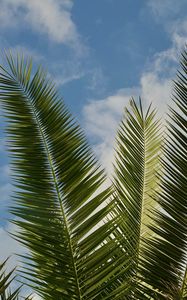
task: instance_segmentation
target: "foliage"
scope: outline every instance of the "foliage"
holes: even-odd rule
[[[28,248],[28,253],[23,258],[25,265],[21,272],[22,276],[30,280],[30,285],[45,299],[73,300],[128,299],[186,299],[187,249],[186,235],[187,231],[187,186],[186,182],[187,172],[187,137],[186,133],[187,121],[187,52],[184,50],[181,62],[182,68],[174,85],[173,104],[169,112],[169,117],[164,136],[160,120],[156,117],[156,111],[150,106],[144,113],[141,101],[137,104],[132,98],[130,102],[130,108],[126,109],[118,131],[116,142],[116,159],[114,165],[114,174],[110,187],[105,188],[107,179],[105,172],[99,165],[87,142],[83,132],[68,111],[64,103],[57,93],[55,87],[40,68],[32,76],[32,62],[21,57],[13,59],[11,55],[7,55],[8,67],[1,66],[0,81],[0,97],[8,123],[6,130],[9,150],[12,157],[13,182],[15,187],[14,202],[11,212],[16,218],[13,222],[20,228],[14,237]]]
[[[19,293],[20,295],[20,291],[21,287],[16,288],[12,293],[11,289],[11,284],[14,280],[16,276],[14,276],[14,273],[15,269],[12,270],[6,274],[4,269],[6,265],[7,261],[7,260],[0,264],[0,300],[19,300],[21,299]],[[33,299],[29,296],[25,298],[24,299],[27,300],[31,300]],[[23,299],[23,297],[21,298]]]

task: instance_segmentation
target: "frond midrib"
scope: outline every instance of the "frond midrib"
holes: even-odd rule
[[[144,208],[144,202],[145,190],[145,186],[146,168],[146,145],[145,128],[145,121],[143,120],[142,128],[143,136],[142,134],[143,145],[142,149],[143,153],[142,157],[143,161],[143,170],[142,187],[142,199],[141,204],[140,217],[140,221],[139,238],[137,251],[137,255],[139,259],[140,253],[141,238],[142,226],[144,224],[142,224]]]
[[[140,124],[142,131],[142,172],[143,176],[142,177],[142,185],[141,196],[142,202],[141,200],[140,217],[140,223],[139,232],[139,236],[137,240],[137,263],[136,268],[135,277],[138,276],[138,271],[140,262],[139,261],[140,257],[141,253],[140,255],[142,240],[142,235],[143,221],[143,217],[145,209],[144,210],[145,202],[145,190],[146,172],[146,167],[147,167],[146,163],[146,159],[147,155],[146,156],[147,145],[146,140],[147,142],[146,135],[146,129],[144,116],[142,114],[142,124]]]

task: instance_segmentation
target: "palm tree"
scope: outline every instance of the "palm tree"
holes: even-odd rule
[[[116,157],[112,182],[110,187],[104,188],[107,177],[104,170],[99,165],[87,142],[83,132],[68,111],[64,103],[57,93],[55,87],[40,68],[32,75],[32,62],[19,57],[13,60],[12,55],[7,55],[8,67],[1,66],[0,81],[0,98],[8,124],[6,129],[9,150],[12,160],[13,181],[15,188],[13,205],[10,210],[14,217],[13,222],[20,228],[14,237],[29,249],[23,257],[24,267],[21,271],[22,277],[29,279],[30,285],[44,300],[51,299],[57,300],[144,299],[186,299],[187,235],[187,186],[186,182],[187,170],[187,137],[186,133],[187,123],[187,52],[184,50],[181,62],[182,68],[174,85],[173,106],[169,111],[169,117],[164,134],[155,110],[150,106],[144,113],[140,99],[139,105],[131,98],[130,108],[126,109],[117,134],[116,143]]]

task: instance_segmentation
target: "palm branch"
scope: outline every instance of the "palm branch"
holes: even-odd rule
[[[85,136],[66,108],[63,101],[58,95],[54,86],[47,78],[45,73],[39,68],[32,77],[32,61],[18,57],[14,60],[11,55],[7,55],[7,69],[1,66],[0,81],[0,96],[8,126],[6,131],[8,138],[8,145],[12,160],[13,182],[15,187],[14,202],[11,212],[17,219],[13,221],[20,229],[14,237],[29,249],[29,253],[22,257],[26,265],[21,274],[30,279],[31,285],[44,299],[61,299],[65,300],[76,299],[111,299],[112,295],[119,299],[120,295],[126,293],[125,283],[120,290],[123,282],[128,260],[126,253],[118,247],[115,239],[110,236],[115,229],[118,217],[115,207],[115,197],[111,197],[112,189],[108,188],[99,192],[105,179],[105,174],[98,164],[86,141]]]
[[[160,122],[156,117],[156,111],[149,106],[145,114],[143,112],[141,99],[138,106],[133,99],[130,102],[130,110],[126,109],[118,131],[117,138],[116,160],[114,166],[115,171],[114,178],[114,187],[119,208],[119,213],[124,221],[120,225],[119,230],[120,234],[125,236],[124,242],[121,246],[125,249],[125,252],[132,256],[129,268],[125,275],[131,287],[128,299],[138,299],[137,293],[138,285],[139,263],[142,246],[142,239],[150,233],[146,226],[150,221],[148,215],[150,209],[155,206],[155,202],[153,198],[155,192],[158,188],[158,180],[157,175],[159,167],[159,158],[161,147],[161,131]]]
[[[176,107],[170,107],[169,118],[167,129],[167,135],[164,150],[165,155],[161,162],[164,169],[160,187],[162,187],[156,198],[161,208],[154,211],[154,224],[150,228],[156,236],[145,241],[144,258],[142,265],[142,273],[145,283],[157,292],[153,293],[149,291],[150,295],[154,295],[153,299],[187,299],[187,290],[186,288],[187,280],[187,194],[187,52],[183,51],[181,63],[182,70],[178,72],[178,77],[174,84],[173,100]]]
[[[15,271],[15,269],[13,269],[7,273],[6,274],[5,269],[7,262],[7,260],[6,260],[0,264],[0,300],[18,300],[22,299],[27,300],[31,300],[33,299],[29,296],[24,298],[20,296],[20,294],[21,286],[13,290],[15,291],[12,291],[11,286],[16,277],[16,275],[14,275]]]

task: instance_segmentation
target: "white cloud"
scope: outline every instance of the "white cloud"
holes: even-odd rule
[[[1,9],[0,12],[0,16],[1,26],[10,26],[14,27],[18,25],[24,26],[24,22],[34,30],[41,33],[47,34],[49,38],[50,38],[56,42],[66,44],[75,47],[77,51],[81,50],[82,46],[80,42],[80,38],[75,25],[72,19],[71,10],[74,3],[70,0],[9,0],[0,0]]]
[[[109,174],[111,173],[112,167],[113,156],[114,137],[116,133],[117,126],[122,116],[123,109],[127,104],[131,96],[137,94],[137,90],[132,88],[133,89],[122,89],[118,91],[113,95],[109,96],[104,99],[90,101],[83,109],[83,113],[85,120],[85,126],[87,131],[89,135],[96,138],[96,145],[93,147],[97,155]]]
[[[114,94],[103,99],[97,100],[92,100],[84,107],[83,112],[85,122],[85,126],[89,136],[90,136],[95,140],[95,144],[94,149],[97,155],[108,173],[111,174],[112,170],[112,164],[114,160],[114,152],[115,138],[119,122],[122,117],[124,107],[127,106],[129,101],[132,96],[136,99],[140,94],[142,99],[144,107],[148,106],[151,103],[153,103],[153,107],[158,107],[159,112],[162,116],[166,110],[166,104],[167,104],[171,94],[171,78],[160,78],[159,75],[155,69],[151,71],[143,73],[140,79],[140,84],[137,88],[121,89]]]
[[[185,12],[186,12],[187,8],[187,4],[186,0],[174,1],[176,0],[156,0],[158,1],[152,0],[147,0],[147,6],[149,10],[152,14],[156,22],[158,22],[162,25],[164,30],[168,33],[169,37],[173,43],[174,47],[168,50],[171,51],[175,51],[180,49],[181,50],[187,42],[187,20]]]
[[[167,109],[167,105],[169,102],[171,96],[171,92],[172,84],[171,79],[160,79],[156,74],[149,72],[151,73],[144,74],[141,79],[141,96],[143,101],[147,104],[153,103],[153,107],[156,107],[158,110],[158,114],[162,116],[164,116],[165,113]]]
[[[118,91],[113,95],[109,96],[104,99],[94,100],[90,101],[86,106],[85,104],[84,110],[83,112],[85,117],[88,121],[87,126],[88,131],[92,134],[96,135],[101,138],[107,137],[109,132],[113,133],[115,130],[116,119],[120,119],[124,107],[127,103],[131,94],[129,94],[133,91],[131,90],[122,89]]]
[[[171,97],[173,82],[172,80],[176,77],[176,71],[179,66],[179,61],[181,52],[184,48],[187,41],[187,27],[183,24],[187,24],[187,20],[180,20],[177,27],[172,27],[170,31],[170,36],[172,44],[170,48],[155,54],[151,63],[148,70],[143,72],[140,79],[141,93],[143,99],[147,102],[151,102],[157,107],[160,114],[162,115],[166,110],[166,105],[169,104]]]
[[[177,28],[177,29],[171,31],[171,37],[172,46],[168,49],[154,55],[154,56],[148,67],[142,73],[137,87],[127,89],[123,88],[119,90],[115,93],[103,99],[99,99],[93,100],[87,103],[83,110],[83,114],[87,131],[95,145],[94,149],[100,160],[110,175],[112,171],[112,162],[114,159],[114,150],[113,152],[114,143],[117,127],[122,116],[123,112],[123,107],[126,106],[129,100],[132,96],[136,98],[140,95],[142,99],[144,107],[148,106],[151,102],[158,110],[158,115],[165,117],[165,113],[167,110],[167,106],[170,102],[172,90],[172,81],[175,77],[181,50],[184,46],[187,39],[187,31],[185,26],[186,22],[182,20]]]

